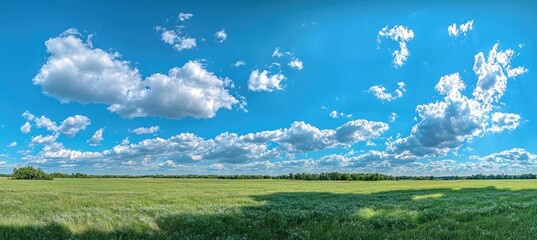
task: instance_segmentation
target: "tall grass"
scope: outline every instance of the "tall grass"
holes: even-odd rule
[[[0,239],[230,239],[537,239],[537,180],[406,181],[352,182],[269,180],[163,179],[57,179],[53,181],[11,181],[0,178]]]

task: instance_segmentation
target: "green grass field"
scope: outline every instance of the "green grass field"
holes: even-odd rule
[[[537,180],[408,181],[349,182],[274,180],[140,179],[57,179],[53,181],[15,181],[2,178],[0,182],[0,239],[226,239],[537,239]]]

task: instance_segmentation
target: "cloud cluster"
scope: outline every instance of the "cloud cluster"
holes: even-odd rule
[[[392,54],[394,58],[393,63],[396,68],[400,67],[406,62],[408,57],[410,56],[410,52],[407,47],[407,43],[414,38],[414,34],[413,30],[407,27],[399,25],[396,25],[390,29],[386,26],[380,30],[378,34],[377,39],[378,44],[380,44],[382,38],[390,39],[399,43],[400,50],[393,50]]]
[[[278,66],[281,70],[277,73],[270,75],[269,71],[265,70],[260,71],[259,69],[252,71],[249,77],[248,82],[248,88],[250,91],[254,91],[258,92],[262,91],[271,92],[277,90],[282,90],[285,88],[281,82],[286,79],[285,75],[282,72],[280,66],[283,64],[280,62],[274,62],[272,66]],[[287,65],[292,69],[299,70],[303,70],[303,63],[299,58],[295,57],[293,53],[287,51],[283,52],[279,48],[275,48],[271,56],[278,59],[282,58],[286,59],[290,59],[290,61]],[[245,64],[243,61],[240,61],[236,63],[233,66],[237,67]]]
[[[516,148],[492,154],[483,157],[475,156],[469,156],[470,161],[460,162],[451,159],[398,162],[391,160],[391,155],[381,151],[372,151],[356,156],[351,156],[336,154],[328,155],[324,156],[319,159],[308,159],[286,160],[271,161],[265,160],[246,163],[231,164],[225,163],[217,170],[224,170],[229,169],[237,172],[258,173],[265,174],[269,173],[274,174],[286,174],[290,172],[313,172],[315,173],[337,171],[348,172],[376,172],[397,175],[420,175],[425,176],[436,175],[436,176],[477,174],[475,173],[494,174],[502,173],[509,174],[519,174],[537,171],[537,155],[531,153],[523,149]]]
[[[294,69],[298,70],[302,70],[303,68],[303,62],[297,58],[293,59],[290,63],[289,61],[288,66]]]
[[[520,117],[516,114],[492,113],[495,106],[505,91],[508,78],[518,76],[518,74],[507,74],[514,69],[521,69],[521,73],[527,70],[523,67],[512,68],[510,64],[513,50],[497,51],[498,44],[496,44],[489,53],[489,58],[485,62],[482,51],[475,56],[474,71],[478,77],[478,81],[473,93],[473,99],[461,94],[466,87],[458,73],[442,76],[435,89],[444,96],[444,100],[417,106],[416,111],[421,119],[412,129],[408,137],[396,139],[387,143],[387,151],[399,159],[414,159],[420,157],[427,157],[444,156],[452,149],[458,148],[464,143],[469,141],[488,132],[496,133],[507,129],[511,130],[517,128]]]
[[[20,127],[22,133],[29,133],[31,128],[30,122],[33,121],[37,128],[44,128],[49,131],[56,133],[61,133],[71,137],[75,136],[79,131],[84,130],[92,123],[89,118],[82,115],[78,115],[70,116],[63,120],[60,125],[46,117],[47,116],[36,117],[28,111],[23,112],[23,116],[28,121]]]
[[[369,92],[373,94],[376,98],[382,101],[392,101],[402,97],[404,92],[406,91],[404,82],[399,82],[397,83],[398,87],[393,93],[386,92],[387,89],[381,85],[375,86],[373,86],[369,88]]]
[[[451,24],[453,25],[448,26],[448,32],[449,36],[453,36],[456,37],[460,35],[461,34],[465,36],[466,36],[467,32],[471,30],[473,30],[473,20],[471,20],[463,24],[461,24],[458,28],[456,23]]]
[[[45,44],[50,55],[47,61],[34,78],[33,83],[40,86],[45,94],[53,97],[65,103],[72,101],[84,103],[99,103],[109,105],[108,110],[127,118],[150,116],[159,116],[174,119],[179,119],[187,117],[202,118],[213,118],[220,108],[229,109],[240,102],[229,93],[227,87],[232,86],[231,80],[219,78],[211,72],[207,71],[201,63],[196,61],[189,61],[182,67],[171,68],[167,74],[156,73],[142,80],[138,69],[129,66],[129,62],[121,60],[118,53],[109,53],[101,49],[91,47],[77,36],[69,33],[64,33],[58,37],[47,40]]]
[[[178,19],[181,21],[185,21],[189,19],[194,16],[192,13],[182,13],[182,12],[178,14]]]
[[[135,143],[123,142],[110,149],[100,152],[86,152],[68,149],[56,141],[58,135],[40,136],[33,137],[32,143],[44,145],[43,149],[36,155],[28,155],[23,158],[27,161],[37,163],[88,164],[105,164],[148,166],[154,166],[158,163],[167,162],[167,165],[179,163],[189,163],[201,161],[215,161],[223,163],[241,163],[253,161],[262,161],[271,160],[285,155],[317,151],[329,148],[346,147],[358,142],[365,141],[378,137],[389,128],[386,123],[363,120],[350,121],[335,129],[320,129],[304,122],[294,122],[289,128],[258,132],[241,135],[225,132],[211,139],[204,139],[191,133],[183,133],[167,138],[156,138],[148,139]]]

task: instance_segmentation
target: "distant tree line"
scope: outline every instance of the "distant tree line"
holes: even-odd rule
[[[296,180],[319,181],[369,181],[392,180],[462,180],[485,179],[537,179],[537,175],[533,174],[507,175],[503,174],[489,175],[480,174],[468,176],[443,176],[439,177],[431,176],[395,176],[376,173],[342,173],[338,172],[316,173],[292,173],[284,175],[243,175],[239,174],[233,175],[192,174],[180,175],[165,175],[161,174],[147,175],[96,175],[80,173],[75,173],[69,174],[65,173],[55,172],[48,174],[44,173],[41,169],[30,167],[23,167],[13,169],[13,174],[9,175],[4,174],[0,176],[5,177],[11,177],[11,179],[34,179],[51,180],[55,178],[170,178],[183,179],[187,178],[210,179],[279,179]]]

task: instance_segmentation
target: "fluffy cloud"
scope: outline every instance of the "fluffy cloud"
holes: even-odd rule
[[[275,90],[283,90],[281,83],[285,78],[284,74],[279,73],[271,76],[268,75],[268,71],[264,70],[260,73],[259,70],[254,70],[250,75],[248,81],[248,88],[250,91],[254,91],[258,92],[263,91],[271,92]]]
[[[37,163],[54,161],[63,163],[92,164],[102,163],[111,164],[146,166],[157,166],[168,161],[187,163],[191,163],[200,161],[230,163],[237,164],[252,161],[265,161],[275,159],[283,155],[309,152],[338,147],[347,147],[357,142],[370,140],[379,136],[389,128],[386,123],[363,120],[354,120],[346,123],[335,129],[320,129],[304,122],[295,122],[288,128],[239,135],[225,132],[211,139],[204,139],[191,133],[182,133],[166,139],[158,138],[147,139],[136,143],[123,142],[110,149],[100,152],[86,152],[67,149],[60,143],[56,142],[58,135],[37,136],[32,139],[32,143],[44,145],[43,149],[36,155],[28,155],[23,158],[27,161]]]
[[[25,122],[21,127],[20,125],[20,130],[22,133],[26,133],[25,134],[30,132],[31,130],[31,126],[30,122]]]
[[[32,137],[31,142],[31,144],[51,144],[55,142],[56,142],[57,138],[58,138],[59,134],[55,134],[53,135],[47,135],[45,136],[39,135]]]
[[[526,165],[530,164],[537,165],[537,155],[531,153],[521,148],[513,148],[513,149],[491,154],[483,157],[481,157],[474,155],[470,157],[470,159],[479,161],[495,163],[506,163],[510,165],[515,164]]]
[[[458,28],[456,23],[451,24],[453,25],[448,26],[448,32],[449,36],[453,36],[456,37],[460,35],[461,34],[465,36],[468,31],[473,30],[473,20],[471,20],[463,24],[461,24]]]
[[[178,18],[181,21],[185,21],[189,19],[194,16],[192,13],[181,13],[183,12],[179,13]]]
[[[109,105],[108,110],[128,118],[147,116],[160,116],[175,119],[180,119],[188,116],[198,118],[210,118],[215,116],[217,111],[222,108],[229,109],[240,102],[228,93],[227,87],[233,85],[229,79],[222,79],[204,69],[201,63],[194,61],[187,62],[182,68],[174,67],[166,74],[155,73],[142,81],[138,69],[130,67],[128,62],[119,60],[119,53],[109,53],[99,49],[95,49],[82,41],[78,36],[64,33],[58,37],[50,39],[45,43],[50,56],[34,79],[34,84],[41,86],[45,94],[53,97],[64,103],[74,101],[85,103],[99,103]]]
[[[297,58],[293,59],[290,63],[289,61],[288,66],[294,69],[301,70],[303,69],[303,62]]]
[[[86,116],[80,115],[74,115],[76,116],[71,116],[67,118],[63,121],[62,122],[58,128],[59,132],[69,136],[74,136],[75,134],[81,130],[85,130],[87,126],[91,125],[90,124],[90,120]]]
[[[475,57],[475,62],[472,70],[478,75],[478,80],[477,85],[472,95],[478,100],[485,103],[497,102],[503,95],[507,87],[507,82],[508,78],[514,78],[521,74],[527,72],[527,69],[523,67],[511,67],[511,61],[514,55],[514,50],[510,49],[503,51],[498,51],[499,44],[495,44],[485,61],[484,52],[478,53]]]
[[[181,51],[186,49],[190,49],[196,47],[197,45],[196,39],[191,37],[185,36],[183,36],[181,31],[182,27],[175,30],[170,30],[165,28],[161,26],[156,26],[156,30],[160,32],[161,34],[161,40],[166,43],[170,45],[175,49],[178,51]]]
[[[17,146],[17,142],[12,142],[6,146],[9,148]]]
[[[396,25],[390,29],[386,26],[380,30],[378,34],[377,39],[378,44],[382,43],[381,42],[381,38],[386,38],[390,39],[399,43],[400,50],[393,50],[392,54],[394,58],[393,63],[396,68],[401,67],[407,60],[408,56],[410,56],[410,53],[407,47],[406,43],[414,38],[414,34],[413,30],[407,27],[399,25]]]
[[[491,128],[489,130],[492,132],[501,132],[507,129],[508,130],[513,130],[517,128],[519,124],[519,121],[521,117],[517,114],[508,113],[494,112],[491,120],[492,124]]]
[[[226,40],[227,38],[227,32],[226,34],[225,29],[221,29],[223,30],[218,31],[215,33],[215,37],[217,42],[222,42]]]
[[[62,121],[60,125],[46,117],[47,116],[36,117],[32,114],[27,111],[23,114],[27,119],[29,121],[33,120],[37,128],[45,128],[49,131],[57,133],[61,133],[72,137],[76,135],[79,131],[84,130],[92,123],[89,118],[85,116],[81,115],[76,115],[68,117]],[[21,125],[21,131],[28,129],[28,133],[31,126],[27,121],[22,127]]]
[[[97,146],[98,144],[104,140],[103,135],[104,128],[101,128],[97,130],[91,138],[87,141],[89,145],[93,146]]]
[[[158,126],[153,126],[149,127],[140,127],[133,130],[130,132],[137,134],[137,135],[148,134],[152,134],[157,132],[160,131],[160,127]]]
[[[485,63],[482,51],[475,56],[474,70],[479,78],[471,99],[461,94],[465,86],[458,73],[443,76],[435,88],[440,94],[444,95],[444,100],[417,106],[416,111],[421,119],[411,130],[410,136],[387,142],[387,151],[399,159],[413,159],[419,157],[425,157],[444,156],[451,150],[459,147],[476,137],[481,136],[488,131],[493,132],[498,132],[508,129],[517,128],[520,116],[513,114],[496,113],[492,114],[492,127],[489,129],[489,122],[494,104],[499,101],[505,91],[508,77],[504,74],[511,69],[510,62],[512,54],[510,49],[502,52],[497,52],[497,43],[490,52],[488,59]]]
[[[398,82],[398,88],[393,92],[395,93],[390,93],[386,92],[387,89],[381,85],[377,86],[373,86],[369,88],[369,92],[371,93],[377,98],[382,101],[392,101],[402,97],[404,92],[406,91],[404,82]]]

